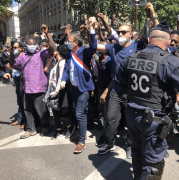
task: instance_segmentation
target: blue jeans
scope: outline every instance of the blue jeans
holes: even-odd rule
[[[154,122],[150,125],[147,124],[143,122],[142,117],[144,113],[144,110],[139,110],[134,108],[128,107],[126,109],[126,117],[128,129],[128,131],[131,137],[133,145],[132,158],[133,169],[134,173],[140,174],[143,172],[148,175],[151,175],[151,169],[150,164],[154,164],[158,163],[163,160],[165,155],[167,151],[167,143],[166,139],[163,140],[159,138],[157,134],[156,133],[156,129],[158,128],[159,124]]]
[[[79,134],[80,140],[79,138],[79,143],[84,144],[85,142],[86,133],[87,127],[87,120],[86,107],[88,103],[87,104],[89,97],[89,92],[80,92],[78,88],[73,87],[72,90],[73,97],[73,101],[75,109],[74,113],[75,113],[76,118],[78,122],[79,128]]]

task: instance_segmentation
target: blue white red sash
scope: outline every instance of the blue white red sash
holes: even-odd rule
[[[73,61],[73,63],[79,68],[77,69],[81,69],[79,70],[83,72],[89,77],[92,78],[91,72],[88,66],[78,58],[74,52],[71,52],[71,57]]]

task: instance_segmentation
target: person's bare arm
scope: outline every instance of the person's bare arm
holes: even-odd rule
[[[99,44],[97,44],[97,51],[99,51],[101,53],[106,53],[105,50],[105,45]]]
[[[9,64],[12,69],[14,65],[14,58],[13,51],[11,45],[10,46],[9,44],[8,49],[10,53]]]
[[[159,24],[159,22],[157,18],[154,17],[156,16],[155,13],[154,8],[152,4],[150,2],[146,4],[146,8],[150,10],[150,14],[153,22],[153,27],[154,27]]]
[[[52,53],[53,55],[56,50],[56,48],[51,36],[48,32],[48,28],[47,25],[43,24],[42,25],[42,30],[45,34],[46,35],[49,42],[50,51],[51,55]]]
[[[95,24],[95,28],[98,32],[100,41],[104,41],[104,37],[101,30],[101,26],[100,23],[96,22]]]
[[[80,26],[80,34],[83,38],[84,35],[85,25],[84,24]]]
[[[46,65],[44,69],[44,72],[47,73],[49,71],[52,61],[58,53],[59,52],[54,52],[53,56],[50,58]]]
[[[90,47],[90,40],[89,29],[87,29],[86,34],[88,41]]]
[[[97,17],[99,17],[100,20],[103,24],[105,28],[108,33],[108,35],[111,35],[111,28],[105,20],[104,21],[103,13],[99,13],[98,12]]]
[[[19,68],[14,68],[16,67],[12,68],[10,65],[10,63],[7,63],[6,68],[8,68],[11,72],[13,69],[16,70],[20,72],[23,71]]]

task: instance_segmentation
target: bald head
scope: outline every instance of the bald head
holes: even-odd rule
[[[171,40],[170,39],[170,35],[166,32],[158,30],[153,30],[150,35],[149,40],[150,44],[155,44],[159,46],[163,49],[166,50],[166,49],[170,44]]]
[[[131,32],[131,27],[127,25],[123,25],[119,27],[118,31],[127,31]]]

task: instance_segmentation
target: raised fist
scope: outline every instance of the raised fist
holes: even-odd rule
[[[69,35],[72,31],[72,27],[69,23],[66,27],[65,32],[66,35]]]
[[[154,8],[152,4],[150,2],[146,4],[146,9],[149,9],[150,10],[150,14],[153,18],[155,15]]]
[[[38,36],[37,32],[34,33],[34,38],[39,37],[39,34]]]
[[[103,17],[103,13],[99,13],[98,12],[97,17],[99,17],[100,21],[103,21],[101,20],[105,17]]]
[[[96,20],[96,18],[94,16],[89,18],[89,23],[90,27],[93,27],[94,28]]]
[[[43,24],[42,23],[42,28],[41,26],[42,31],[46,34],[48,33],[48,29],[47,25]]]
[[[85,29],[85,25],[81,25],[80,28],[80,32],[83,32]]]

